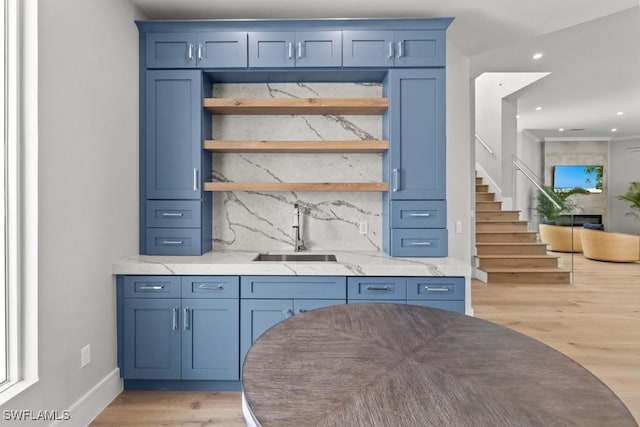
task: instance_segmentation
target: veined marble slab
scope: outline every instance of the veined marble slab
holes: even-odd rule
[[[119,275],[284,275],[331,275],[354,276],[462,276],[469,277],[471,273],[471,266],[459,260],[452,258],[392,258],[380,252],[370,251],[322,251],[323,254],[335,254],[337,262],[280,262],[251,261],[259,254],[255,251],[213,251],[200,256],[133,256],[113,264],[111,273]],[[280,251],[271,253],[293,253]],[[303,252],[309,254],[315,252]]]
[[[381,247],[382,207],[382,193],[319,192],[215,192],[213,206],[213,246],[218,250],[288,250],[293,243],[292,225],[293,205],[297,203],[301,209],[302,236],[308,249],[318,251],[332,249],[378,251]],[[213,180],[223,182],[382,182],[382,153],[213,153]],[[382,139],[382,117],[378,115],[350,116],[346,115],[213,115],[213,138],[221,140],[301,140],[305,141]],[[215,84],[212,96],[220,98],[316,98],[350,97],[357,98],[382,96],[382,88],[380,83],[262,83],[258,84]],[[368,222],[368,230],[364,235],[359,232],[359,222]]]

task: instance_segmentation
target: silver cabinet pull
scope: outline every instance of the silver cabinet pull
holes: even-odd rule
[[[197,58],[200,62],[201,61],[204,59],[203,54],[203,47],[202,43],[200,43],[198,44],[197,53]]]
[[[142,285],[141,287],[140,285],[140,290],[163,290],[165,286],[166,285]]]
[[[164,217],[182,217],[184,214],[181,212],[163,212],[162,215]]]
[[[390,42],[388,44],[388,59],[392,59],[393,57],[394,50],[393,48],[393,44],[394,43]]]
[[[287,309],[282,311],[284,318],[289,318],[293,316],[294,314],[292,309]]]
[[[300,308],[298,311],[298,313],[305,313],[309,310],[301,308]]]
[[[172,315],[173,313],[172,320],[172,328],[173,330],[177,330],[178,328],[178,317],[177,319],[178,313],[178,308],[176,307],[175,306],[172,310]]]
[[[297,58],[300,59],[303,57],[303,44],[300,42],[298,42],[297,45]]]
[[[188,49],[187,56],[188,60],[193,60],[193,55],[194,45],[191,43],[188,44]]]
[[[409,245],[414,246],[431,246],[432,243],[431,242],[427,242],[421,241],[423,242],[418,241],[414,241],[409,243],[411,244]]]
[[[293,58],[293,43],[289,42],[288,45],[288,58],[291,59]]]
[[[430,292],[449,292],[449,288],[443,287],[437,287],[425,286],[425,291]]]
[[[412,217],[429,217],[432,215],[429,213],[410,213],[409,216]]]
[[[398,58],[400,58],[404,56],[404,41],[401,41],[397,43],[398,52],[397,57]]]
[[[366,290],[373,291],[390,291],[392,287],[388,286],[368,286],[367,285]]]
[[[224,289],[224,286],[221,284],[214,285],[200,284],[198,287],[198,289],[205,290],[220,290]]]
[[[399,170],[398,168],[394,168],[393,171],[393,192],[397,192],[399,189],[399,181],[400,179],[399,174]]]
[[[198,168],[193,168],[193,191],[198,191]]]
[[[163,240],[162,243],[164,245],[183,245],[183,241],[181,240]]]
[[[190,308],[187,307],[183,309],[183,321],[184,329],[187,330],[190,328]]]

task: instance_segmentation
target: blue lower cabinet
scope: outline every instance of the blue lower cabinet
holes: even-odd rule
[[[122,349],[119,355],[123,379],[128,380],[194,380],[239,381],[239,276],[126,276],[118,279],[118,310],[120,342]]]
[[[237,299],[185,299],[181,301],[183,306],[182,363],[182,379],[213,380],[239,380],[239,350],[238,346],[239,328],[239,305]]]
[[[464,301],[456,301],[434,300],[408,300],[407,304],[440,309],[445,310],[451,311],[463,314],[465,314],[465,305]]]
[[[390,255],[398,257],[446,257],[448,254],[448,233],[446,229],[391,229],[391,251]]]
[[[370,277],[363,276],[359,277],[348,277],[348,299],[350,303],[355,300],[406,300],[406,277]]]
[[[243,361],[252,344],[267,330],[281,321],[298,314],[318,308],[347,303],[345,299],[241,299],[240,318],[241,329],[240,332],[240,344],[241,360]]]
[[[181,331],[179,327],[179,312],[182,300],[171,298],[161,299],[163,298],[146,299],[133,298],[124,300],[124,358],[123,377],[131,379],[181,379]]]
[[[267,330],[281,321],[293,316],[293,301],[289,299],[261,300],[241,300],[240,307],[240,344],[241,360],[243,361],[251,345]]]
[[[360,299],[356,299],[354,300],[350,300],[349,299],[348,304],[352,304],[371,303],[380,303],[399,304],[407,304],[407,302],[403,300],[392,300],[378,299],[372,300]]]

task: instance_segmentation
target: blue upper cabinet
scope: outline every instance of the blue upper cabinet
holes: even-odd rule
[[[445,67],[445,38],[444,31],[427,30],[413,31],[357,31],[344,31],[343,35],[344,43],[344,49],[343,66],[348,67]]]
[[[196,67],[197,41],[197,37],[196,33],[150,33],[146,35],[146,64],[147,68],[192,68]]]
[[[445,127],[445,70],[436,68],[413,70],[391,70],[388,77],[389,115],[389,164],[390,196],[392,200],[414,200],[445,199],[445,164],[446,160]]]
[[[247,68],[247,32],[207,32],[203,33],[187,32],[183,33],[175,32],[166,33],[150,33],[146,35],[146,68]]]
[[[340,67],[342,63],[342,31],[307,31],[302,32],[249,32],[249,68],[329,67]]]
[[[343,66],[348,67],[393,67],[394,63],[393,31],[343,31]]]
[[[201,96],[202,78],[200,70],[159,70],[146,72],[146,116],[145,121],[146,199],[197,199],[201,197],[201,113]]]
[[[200,68],[247,68],[247,32],[209,32],[198,34],[198,43],[196,49],[197,66]]]

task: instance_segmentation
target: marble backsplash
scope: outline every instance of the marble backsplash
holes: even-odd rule
[[[293,247],[293,204],[298,203],[301,207],[302,235],[308,250],[380,250],[382,193],[314,192],[222,192],[214,194],[213,221],[214,250],[290,251]],[[277,153],[213,153],[214,181],[236,182],[380,182],[382,178],[382,154],[331,153],[327,154]],[[382,116],[305,115],[297,116],[228,116],[213,117],[213,139],[236,140],[356,140],[382,138]],[[222,98],[249,98],[380,97],[382,92],[381,84],[357,83],[263,83],[259,84],[216,84],[212,96]],[[367,234],[359,234],[359,222],[367,222]]]

